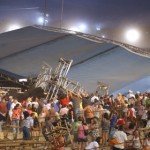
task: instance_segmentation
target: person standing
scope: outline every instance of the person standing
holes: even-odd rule
[[[125,143],[127,140],[127,135],[123,130],[123,126],[119,126],[117,131],[114,133],[113,138],[114,138],[118,141],[117,142],[113,147],[113,150],[124,150],[125,148]]]
[[[24,116],[23,125],[22,124],[23,128],[22,131],[23,129],[23,139],[26,140],[30,140],[31,138],[31,129],[33,128],[34,122],[33,118],[31,117],[27,111],[23,112]]]
[[[86,123],[89,124],[91,123],[91,119],[94,118],[94,114],[93,107],[89,105],[87,105],[84,109],[84,116],[86,120]]]
[[[88,127],[86,123],[83,121],[82,120],[82,124],[78,126],[78,141],[79,145],[78,149],[81,150],[83,150],[88,140],[87,138],[86,131],[88,131]]]
[[[19,125],[21,117],[22,109],[21,111],[20,104],[16,104],[16,105],[12,111],[12,115],[11,118],[12,124],[14,127],[13,126],[13,131],[15,134],[19,132]]]
[[[133,143],[132,144],[133,150],[141,150],[142,148],[142,142],[140,138],[139,131],[137,130],[135,130],[133,134],[133,140],[132,138]]]
[[[3,124],[6,120],[6,114],[7,110],[5,101],[3,98],[0,102],[0,133],[2,130],[2,126]]]
[[[109,117],[108,113],[104,113],[104,115],[102,121],[102,125],[101,123],[102,127],[102,141],[104,145],[106,145],[109,137],[110,123]]]
[[[7,106],[7,110],[6,119],[7,124],[10,124],[10,118],[9,111],[10,111],[13,100],[13,97],[11,96],[10,95],[6,105]]]
[[[68,118],[70,123],[73,123],[75,118],[74,115],[73,107],[70,103],[68,106]]]

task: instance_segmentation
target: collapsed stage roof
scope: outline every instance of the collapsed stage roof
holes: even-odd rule
[[[1,34],[0,35],[0,68],[7,71],[14,73],[21,76],[30,76],[37,75],[41,68],[43,62],[50,64],[54,69],[57,64],[60,57],[68,59],[73,59],[73,64],[69,72],[68,77],[73,80],[79,81],[87,90],[91,92],[95,90],[97,85],[97,81],[101,81],[110,85],[112,91],[118,90],[132,82],[139,80],[146,77],[150,75],[150,64],[149,51],[147,50],[143,51],[135,47],[116,42],[106,39],[99,38],[92,36],[80,33],[72,34],[68,32],[64,31],[58,31],[57,29],[47,28],[44,30],[38,27],[26,27],[21,29]]]

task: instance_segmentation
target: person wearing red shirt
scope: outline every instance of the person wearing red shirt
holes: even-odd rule
[[[60,104],[64,107],[69,105],[70,101],[69,97],[66,97],[60,100]]]
[[[125,125],[126,121],[125,123],[125,117],[126,116],[122,115],[121,116],[117,121],[117,126],[121,126]]]

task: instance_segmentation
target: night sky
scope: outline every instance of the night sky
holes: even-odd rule
[[[0,33],[6,32],[11,30],[13,26],[20,28],[25,26],[32,25],[36,24],[43,25],[42,19],[45,19],[45,25],[53,27],[61,27],[66,29],[70,29],[82,27],[83,31],[82,32],[93,34],[120,41],[135,45],[139,47],[150,48],[150,0],[0,0]],[[141,37],[135,42],[128,41],[125,37],[125,32],[130,29],[134,29],[138,31]],[[62,22],[61,23],[62,1],[63,5]],[[46,17],[44,17],[44,12]]]

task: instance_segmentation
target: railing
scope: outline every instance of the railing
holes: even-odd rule
[[[50,142],[44,140],[36,139],[35,139],[32,137],[34,139],[26,141],[21,139],[13,140],[6,139],[6,138],[2,140],[0,140],[0,148],[1,150],[4,149],[23,149],[21,148],[27,149],[25,148],[34,150],[43,149],[46,147],[49,149],[51,149],[51,145]],[[139,128],[138,130],[140,134],[140,138],[142,141],[146,138],[145,137],[144,135],[150,131],[150,128]],[[128,140],[126,143],[126,148],[128,149],[132,148],[132,142],[133,142],[132,140]],[[107,145],[100,144],[100,148],[99,149],[101,150],[110,149],[110,147],[111,146]],[[7,126],[8,128],[6,129],[10,129],[14,126]],[[68,145],[68,147],[71,147],[71,145]]]

